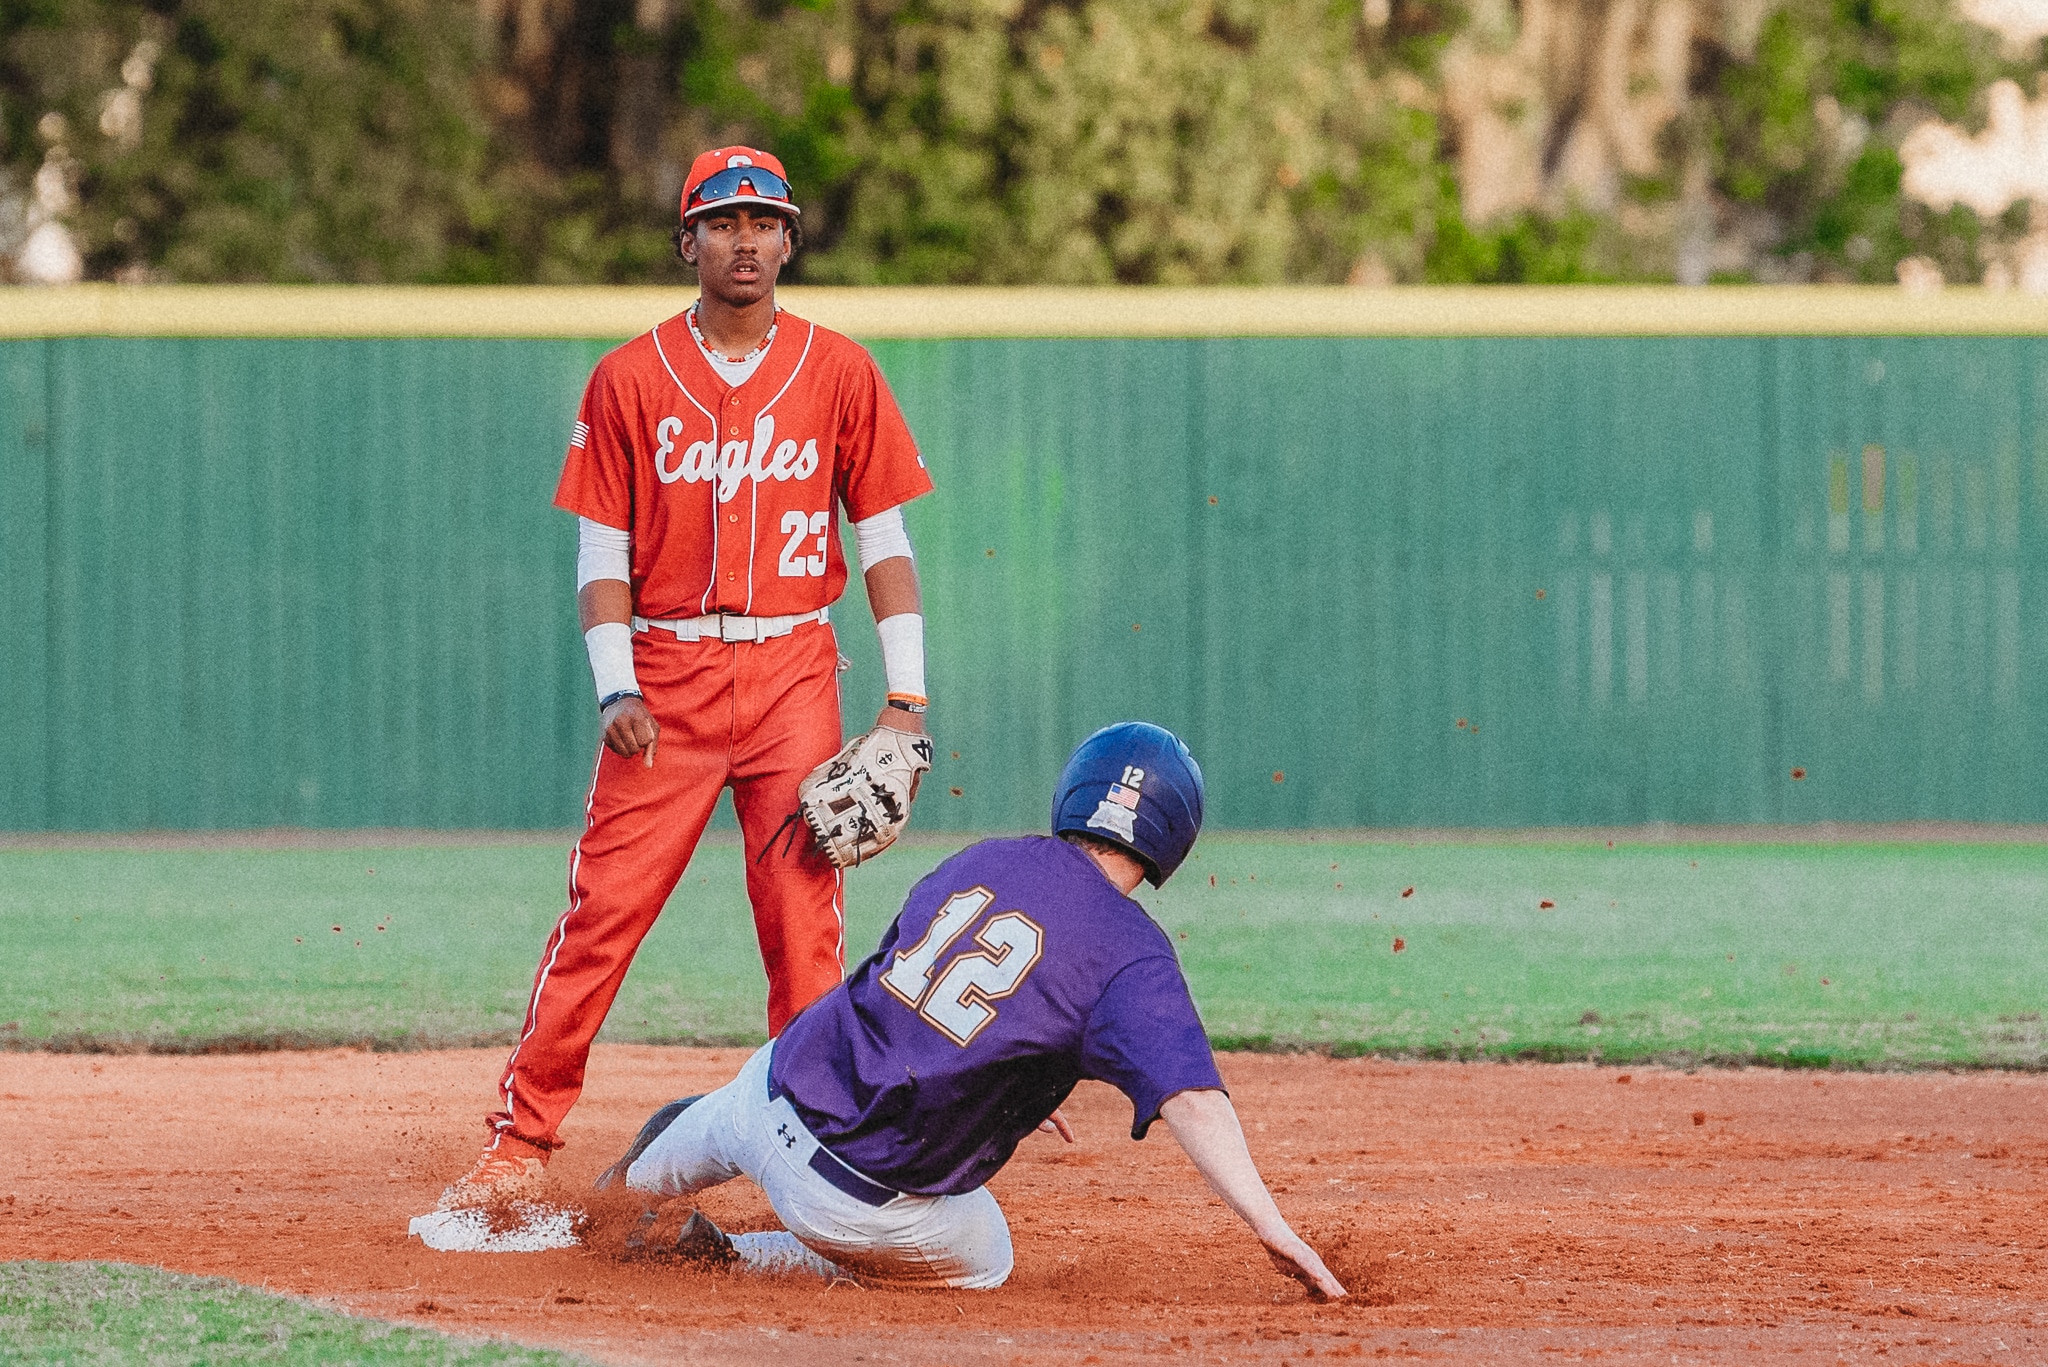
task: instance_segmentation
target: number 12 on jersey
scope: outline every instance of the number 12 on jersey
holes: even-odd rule
[[[991,918],[973,938],[982,949],[959,954],[933,982],[933,972],[941,956],[971,927],[995,898],[989,890],[979,886],[954,894],[941,907],[922,938],[911,948],[898,952],[891,967],[879,979],[884,987],[957,1045],[966,1046],[998,1014],[990,1003],[1013,994],[1042,955],[1043,929],[1019,912],[1005,912]]]

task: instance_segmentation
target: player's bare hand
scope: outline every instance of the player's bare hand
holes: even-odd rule
[[[1307,1243],[1291,1233],[1281,1240],[1262,1240],[1270,1260],[1278,1271],[1303,1285],[1311,1300],[1319,1303],[1346,1297],[1348,1293]]]
[[[628,696],[615,701],[603,714],[604,744],[624,759],[644,754],[644,761],[648,767],[652,767],[660,727],[642,699],[636,696]]]
[[[1076,1143],[1075,1131],[1061,1109],[1056,1108],[1049,1118],[1039,1124],[1038,1131],[1042,1133],[1056,1134],[1068,1144]]]

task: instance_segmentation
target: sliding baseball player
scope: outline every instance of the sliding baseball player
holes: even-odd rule
[[[1277,1268],[1323,1300],[1347,1293],[1276,1208],[1251,1159],[1168,937],[1129,895],[1141,880],[1160,886],[1187,856],[1202,822],[1203,782],[1193,758],[1170,732],[1128,722],[1096,732],[1069,759],[1054,795],[1054,836],[984,841],[947,860],[915,887],[875,955],[798,1017],[720,1090],[663,1107],[598,1185],[617,1179],[655,1198],[682,1197],[744,1174],[764,1189],[785,1231],[727,1237],[696,1211],[664,1252],[778,1272],[797,1268],[897,1284],[978,1288],[1000,1287],[1013,1269],[1009,1226],[986,1184],[1033,1129],[1052,1127],[1073,1142],[1058,1108],[1080,1078],[1109,1081],[1133,1101],[1135,1140],[1161,1117],[1214,1191],[1252,1228]]]

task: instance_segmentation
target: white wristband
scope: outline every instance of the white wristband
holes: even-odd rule
[[[631,625],[619,622],[604,622],[591,627],[584,635],[597,695],[600,701],[622,691],[639,692],[634,669]]]
[[[876,624],[883,658],[887,692],[902,693],[926,697],[923,619],[920,613],[903,613],[884,618]]]

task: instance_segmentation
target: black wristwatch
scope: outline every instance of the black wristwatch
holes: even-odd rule
[[[629,697],[640,698],[644,701],[644,695],[637,689],[627,689],[617,691],[602,698],[599,702],[600,713],[607,711],[610,707],[621,699]]]

